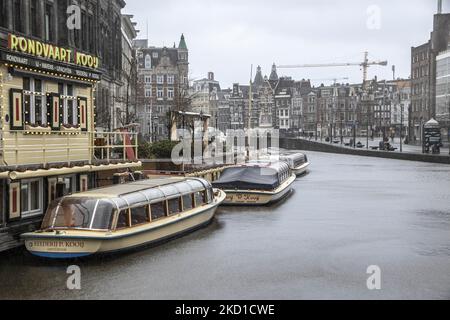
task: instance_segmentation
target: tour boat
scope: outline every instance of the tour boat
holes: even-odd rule
[[[223,170],[219,179],[213,182],[213,186],[222,190],[226,193],[226,197],[223,203],[225,205],[267,205],[278,201],[287,196],[292,191],[292,185],[296,178],[295,174],[291,173],[288,165],[284,162],[278,162],[266,164],[259,162],[255,162],[229,167]]]
[[[118,252],[146,245],[151,245],[177,237],[207,225],[213,219],[216,209],[225,200],[225,193],[220,190],[215,190],[208,181],[198,178],[175,178],[157,178],[93,190],[64,197],[54,202],[49,206],[40,230],[32,233],[27,233],[22,235],[28,251],[37,256],[48,258],[75,258],[98,254]]]
[[[302,153],[292,153],[294,154],[280,155],[280,160],[286,162],[289,166],[292,172],[296,174],[298,176],[303,174],[306,173],[307,169],[309,165],[308,159],[306,155]]]

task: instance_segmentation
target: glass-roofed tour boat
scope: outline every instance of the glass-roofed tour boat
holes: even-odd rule
[[[272,163],[254,162],[250,162],[246,164],[229,167],[222,172],[220,178],[213,182],[213,186],[222,190],[226,193],[226,198],[223,204],[228,205],[267,205],[278,201],[289,195],[292,189],[292,185],[296,178],[295,174],[293,174],[286,163],[281,161]]]
[[[225,193],[220,190],[215,190],[207,180],[196,178],[157,178],[92,190],[64,197],[53,202],[48,209],[43,221],[41,230],[31,233],[22,234],[27,249],[34,255],[49,258],[74,258],[98,254],[117,252],[145,245],[149,245],[164,241],[184,234],[206,225],[213,219],[216,209],[225,200]]]
[[[308,168],[309,164],[309,163],[308,159],[306,155],[302,153],[291,153],[293,154],[280,155],[280,160],[286,162],[289,166],[292,172],[298,176],[305,174]]]

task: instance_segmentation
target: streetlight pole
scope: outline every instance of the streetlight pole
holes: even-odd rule
[[[449,100],[448,105],[449,121],[447,127],[447,139],[449,143],[449,156],[450,154],[450,102]],[[448,100],[448,95],[447,98]]]
[[[369,119],[370,115],[369,113],[370,105],[371,104],[367,103],[366,108],[366,113],[367,117],[366,115],[367,120],[366,118],[367,123],[366,138],[366,149],[368,149],[369,143]]]
[[[400,129],[400,152],[402,152],[403,144],[402,138],[403,126],[403,119],[404,105],[402,104],[400,104],[401,112]]]

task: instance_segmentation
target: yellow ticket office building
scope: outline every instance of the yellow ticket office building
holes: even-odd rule
[[[80,54],[68,49],[63,60],[55,58],[55,54],[49,56],[48,52],[38,56],[23,45],[21,50],[19,46],[12,47],[10,35],[7,47],[0,47],[0,197],[0,252],[19,245],[20,234],[34,229],[39,226],[49,202],[55,199],[59,192],[72,193],[112,183],[111,177],[115,174],[139,167],[140,163],[135,159],[128,159],[126,149],[133,148],[137,158],[137,140],[134,135],[129,139],[124,139],[121,133],[99,133],[95,131],[95,88],[102,75],[97,70],[99,59],[85,55],[80,59]],[[131,140],[134,145],[126,145],[125,140]],[[69,60],[67,52],[72,52],[72,56]],[[116,143],[122,139],[122,145]]]

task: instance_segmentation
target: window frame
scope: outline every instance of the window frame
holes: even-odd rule
[[[167,217],[168,215],[167,199],[162,201],[158,201],[150,203],[149,208],[150,206],[149,212],[150,210],[150,215],[152,223],[154,221],[158,221]],[[153,208],[152,210],[152,205],[160,204],[163,203],[164,215],[158,218],[153,218],[152,214]]]
[[[22,77],[23,93],[23,109],[25,116],[23,120],[25,125],[39,125],[43,127],[48,127],[47,110],[47,99],[46,94],[44,89],[45,85],[44,80],[38,78],[28,77]],[[41,119],[40,123],[36,122],[36,97],[41,97],[41,111],[40,113]],[[36,81],[41,81],[41,91],[36,91]],[[29,79],[29,90],[26,90],[24,84],[25,79]],[[29,106],[27,107],[26,101],[28,96],[29,98]]]
[[[166,200],[167,204],[167,211],[166,213],[168,217],[174,216],[182,213],[183,212],[182,199],[181,201],[182,197],[180,194],[180,196],[171,198]],[[177,200],[178,204],[178,211],[173,213],[170,212],[170,204],[169,206],[170,201],[175,201],[173,200]]]
[[[130,208],[125,208],[117,211],[117,218],[114,224],[114,226],[113,230],[115,231],[119,231],[131,228],[132,227],[131,218],[131,212]],[[126,222],[127,222],[127,226],[119,228],[118,227],[117,225],[119,221],[120,215],[126,212],[127,217]]]
[[[150,54],[146,54],[144,58],[144,68],[147,69],[152,69],[152,58]]]
[[[41,215],[44,213],[43,206],[43,179],[41,178],[32,178],[34,179],[30,179],[22,180],[20,184],[20,189],[21,195],[20,193],[21,211],[21,218],[30,218]],[[31,188],[30,187],[32,182],[38,182],[39,191],[38,193],[39,209],[34,210],[30,210],[31,206],[31,191],[30,193]],[[22,186],[24,185],[28,185],[27,203],[28,207],[28,211],[24,211],[22,207],[23,196],[22,193]]]
[[[143,206],[137,206],[129,208],[130,220],[131,224],[131,228],[141,226],[152,222],[151,216],[149,216],[149,205],[147,204]],[[146,216],[147,221],[137,224],[133,224],[132,214],[132,210],[134,209],[138,209],[139,208],[145,208]]]
[[[71,126],[79,126],[78,113],[78,100],[76,94],[76,86],[72,84],[59,82],[58,85],[58,92],[60,96],[60,102],[62,109],[62,118],[61,125],[64,126],[70,125]],[[72,123],[69,123],[68,120],[69,101],[73,102],[72,103]],[[72,88],[72,95],[68,96],[68,88],[70,85]],[[62,85],[63,90],[60,93],[60,85]]]

